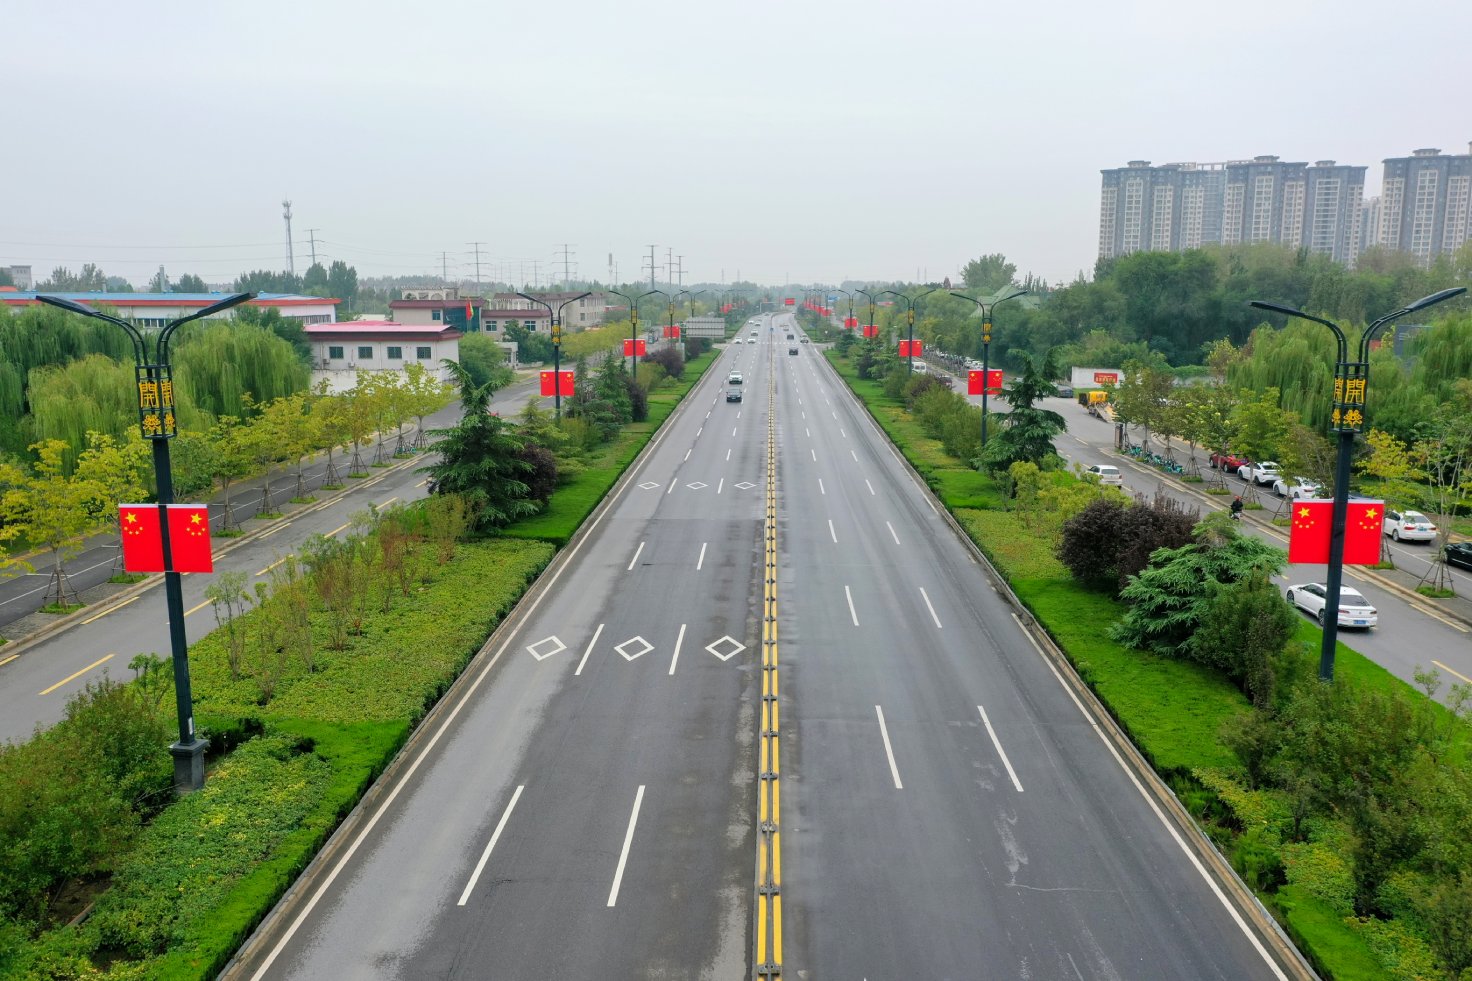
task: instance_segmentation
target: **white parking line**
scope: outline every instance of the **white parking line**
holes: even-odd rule
[[[680,650],[687,626],[687,624],[681,624],[681,625],[674,648],[674,652],[668,673],[671,677],[675,672]]]
[[[626,570],[627,571],[632,571],[639,558],[646,543],[647,542],[641,541],[637,549]]]
[[[700,551],[696,567],[696,571],[701,571],[708,544],[703,542]]]
[[[575,671],[575,676],[580,675],[583,668],[605,625],[600,623],[597,628],[586,649]]]
[[[941,622],[940,622],[926,591],[922,586],[919,590],[935,625],[939,629],[943,629]]]
[[[845,584],[845,593],[853,625],[857,627],[859,623],[852,597],[850,587]]]
[[[890,522],[886,520],[886,524],[896,545],[900,545],[901,543],[894,528]]]
[[[834,524],[832,519],[828,519],[828,525],[832,540],[836,545],[837,539]]]
[[[624,872],[645,790],[645,785],[640,785],[637,791],[623,846],[607,902],[607,907],[615,907],[622,877]]]
[[[518,785],[512,796],[462,893],[457,905],[464,906],[475,886],[525,786]]]
[[[879,705],[875,705],[876,713],[895,789],[903,789],[888,733],[882,709]]]
[[[1023,793],[1023,788],[1007,756],[1000,743],[984,708],[979,705],[977,707],[988,733],[1017,791]]]

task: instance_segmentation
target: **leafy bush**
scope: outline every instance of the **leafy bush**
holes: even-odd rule
[[[660,366],[664,371],[666,376],[677,381],[682,378],[685,364],[685,359],[680,348],[675,346],[661,346],[647,357],[647,363]]]
[[[1190,654],[1197,660],[1221,670],[1242,688],[1256,706],[1271,705],[1284,650],[1297,625],[1299,617],[1265,575],[1257,574],[1222,589],[1213,599],[1189,643]]]
[[[551,451],[544,447],[528,441],[523,446],[518,458],[528,466],[524,479],[529,497],[545,508],[553,492],[559,483],[559,466],[556,458]]]
[[[1120,591],[1147,566],[1150,555],[1160,548],[1177,548],[1192,542],[1200,513],[1189,509],[1159,492],[1149,503],[1138,497],[1132,504],[1111,496],[1100,497],[1064,523],[1057,555],[1079,582],[1098,588],[1109,586]]]

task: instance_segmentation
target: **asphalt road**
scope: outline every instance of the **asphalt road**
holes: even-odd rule
[[[82,618],[81,622],[17,653],[0,646],[0,742],[27,738],[37,725],[50,725],[62,717],[67,697],[104,675],[129,680],[128,663],[137,653],[170,653],[162,579],[123,605],[106,607]],[[261,581],[275,562],[296,551],[311,534],[333,535],[346,530],[353,515],[373,504],[380,507],[425,496],[425,476],[416,472],[427,461],[421,455],[389,469],[371,469],[369,478],[349,481],[347,491],[295,512],[223,553],[218,552],[232,540],[216,538],[215,572],[243,571],[251,582]],[[215,628],[215,621],[204,595],[214,576],[185,574],[182,578],[187,634],[191,642]],[[104,540],[71,565],[79,582],[90,576],[106,580],[117,546],[114,538]],[[505,416],[517,412],[533,395],[534,380],[508,386],[491,405]],[[0,584],[9,591],[12,610],[40,604],[34,593],[45,578],[32,576]],[[260,498],[259,493],[231,495],[240,520],[253,515]],[[454,423],[459,414],[458,404],[427,420],[428,428]],[[314,488],[321,486],[323,463],[312,468]],[[279,501],[291,493],[278,476],[276,496]],[[218,523],[222,508],[211,506],[212,520]]]
[[[763,536],[768,425],[775,413],[781,721],[781,974],[790,978],[1263,978],[1281,976],[1016,623],[978,566],[813,347],[789,356],[783,330],[762,331],[763,344],[732,346],[672,419],[607,509],[411,748],[394,779],[356,818],[228,975],[243,978],[732,978],[753,976],[755,919]],[[735,366],[745,373],[743,402],[725,402],[725,373]]]

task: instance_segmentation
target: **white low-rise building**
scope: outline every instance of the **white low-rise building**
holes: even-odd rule
[[[190,315],[225,298],[228,293],[125,293],[103,292],[60,292],[51,294],[96,308],[102,306],[114,309],[117,316],[141,328],[161,328],[170,322]],[[338,299],[291,294],[262,293],[246,303],[252,307],[277,310],[282,317],[295,320],[305,325],[335,322]],[[13,309],[38,304],[35,291],[0,292],[0,302]],[[233,310],[226,310],[209,318],[228,320],[234,316]]]
[[[421,363],[434,377],[444,381],[451,381],[450,373],[443,365],[443,359],[459,361],[459,340],[464,334],[452,325],[411,325],[382,320],[360,320],[326,324],[308,325],[304,329],[312,349],[312,383],[314,387],[325,378],[333,392],[349,390],[356,386],[358,371],[402,371],[410,363]]]

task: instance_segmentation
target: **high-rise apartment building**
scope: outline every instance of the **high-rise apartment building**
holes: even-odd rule
[[[1382,191],[1374,244],[1385,248],[1412,252],[1422,263],[1428,263],[1436,256],[1455,252],[1472,237],[1472,143],[1466,155],[1441,155],[1440,149],[1418,149],[1409,157],[1385,158]]]
[[[1102,171],[1100,258],[1140,251],[1180,251],[1214,243],[1277,242],[1326,254],[1343,263],[1352,264],[1360,246],[1360,213],[1365,167],[1339,166],[1332,161],[1284,162],[1275,156],[1260,156],[1250,160],[1221,163],[1173,163],[1155,167],[1147,161],[1131,161],[1127,167]]]

